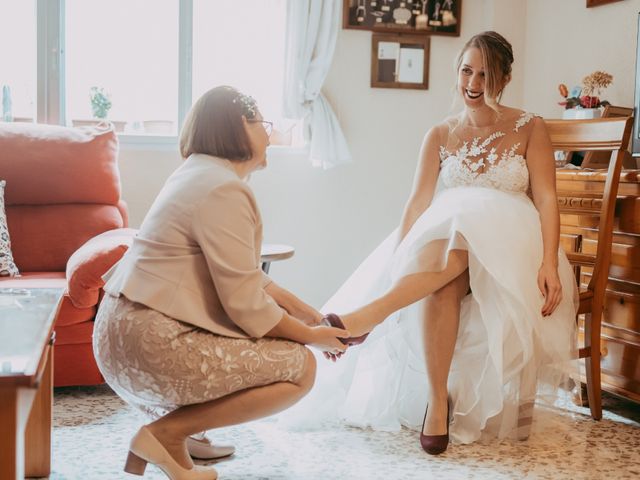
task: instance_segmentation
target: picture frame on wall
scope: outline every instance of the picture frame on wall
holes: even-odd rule
[[[589,8],[620,1],[623,1],[621,0],[586,0],[586,7]]]
[[[422,35],[433,35],[460,36],[461,0],[343,0],[343,28],[350,29],[368,30],[379,33],[398,33]]]
[[[371,87],[380,88],[419,89],[424,90],[428,89],[430,38],[424,35],[382,34],[373,33],[372,38],[371,79]]]

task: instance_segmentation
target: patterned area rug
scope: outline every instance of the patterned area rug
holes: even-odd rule
[[[555,419],[551,426],[524,442],[463,445],[452,445],[444,455],[431,458],[420,449],[417,432],[404,429],[398,432],[382,432],[335,425],[322,430],[299,432],[288,429],[274,417],[239,426],[216,431],[212,438],[220,443],[236,445],[237,451],[233,457],[216,465],[221,479],[235,480],[418,479],[621,479],[640,478],[640,406],[606,395],[604,419],[599,422],[592,421],[586,408],[572,407],[571,411],[553,412]],[[106,386],[55,389],[52,480],[66,480],[137,479],[122,471],[130,438],[144,421],[143,417],[125,404]],[[144,479],[167,479],[161,471],[149,464]]]

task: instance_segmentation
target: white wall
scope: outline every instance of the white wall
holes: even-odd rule
[[[640,0],[630,0],[585,11],[585,0],[466,0],[463,5],[461,37],[431,37],[429,91],[369,88],[371,36],[369,32],[341,30],[334,60],[324,91],[334,107],[347,138],[354,160],[352,164],[326,171],[311,168],[306,161],[293,157],[270,158],[268,169],[255,174],[251,182],[260,203],[265,223],[265,241],[292,244],[297,254],[290,260],[272,265],[271,277],[317,307],[321,306],[362,260],[397,224],[410,189],[420,143],[425,132],[451,112],[454,58],[466,40],[481,30],[494,29],[502,33],[512,42],[516,59],[512,81],[503,100],[508,105],[521,106],[541,114],[560,113],[556,86],[561,80],[571,84],[597,68],[607,70],[616,77],[607,99],[619,105],[632,105],[636,20]],[[123,151],[120,156],[124,198],[130,205],[132,226],[138,225],[165,179],[178,164],[177,155],[170,152]],[[578,27],[578,33],[589,31],[583,38],[569,41],[566,27],[575,16],[588,18],[589,28]],[[579,58],[567,68],[565,59],[580,49]],[[631,33],[620,34],[621,22],[623,18]],[[605,39],[608,48],[603,52],[598,47]],[[572,68],[576,70],[575,79],[569,78]]]
[[[596,70],[603,70],[613,75],[613,83],[601,96],[615,105],[632,107],[634,99],[635,67],[638,14],[640,10],[640,0],[625,0],[592,8],[585,8],[585,0],[527,0],[526,45],[524,95],[524,107],[546,117],[559,118],[563,108],[556,103],[562,100],[557,89],[558,83],[565,83],[570,87],[581,84],[582,78]]]

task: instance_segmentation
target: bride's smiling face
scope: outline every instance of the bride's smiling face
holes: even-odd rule
[[[484,98],[485,88],[485,68],[481,52],[478,48],[472,47],[467,49],[463,55],[461,63],[458,72],[458,91],[464,101],[466,106],[471,107],[477,107],[482,106],[485,102]]]

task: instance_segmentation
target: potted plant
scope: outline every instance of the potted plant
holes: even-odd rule
[[[103,120],[107,118],[109,110],[112,106],[111,97],[102,87],[94,87],[96,86],[90,88],[90,100],[93,116],[94,118]]]
[[[607,88],[613,81],[613,76],[603,71],[595,71],[582,79],[582,86],[574,86],[570,92],[565,84],[560,84],[558,88],[561,95],[565,100],[558,103],[566,108],[562,118],[596,118],[601,116],[600,108],[606,105],[610,105],[608,101],[599,99],[603,90]]]

